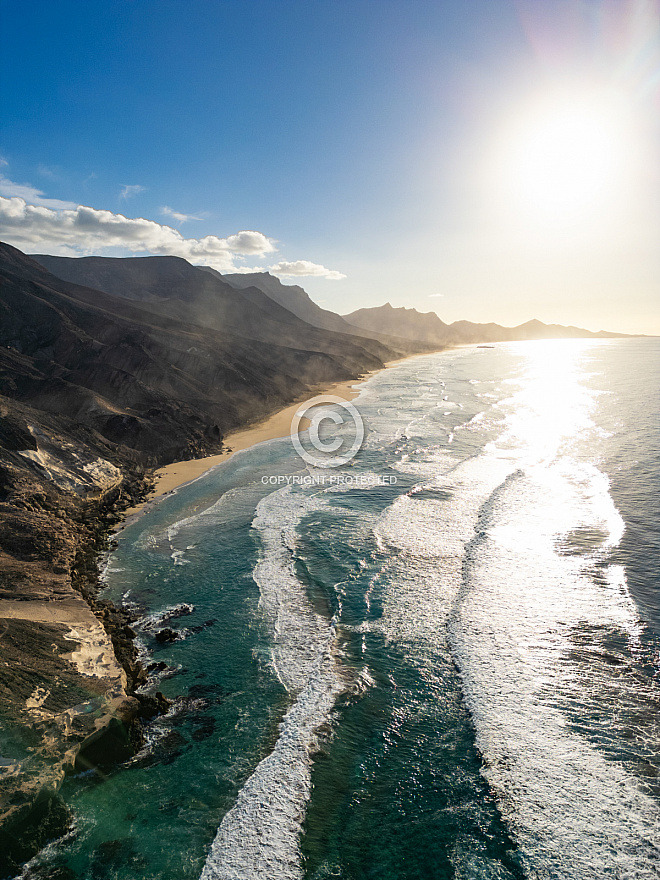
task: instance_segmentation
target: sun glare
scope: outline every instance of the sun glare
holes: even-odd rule
[[[619,162],[620,144],[617,130],[603,114],[591,112],[585,113],[575,106],[559,110],[535,124],[527,137],[523,138],[516,160],[520,184],[524,197],[541,207],[551,210],[582,206],[595,201],[614,182]]]
[[[565,93],[538,99],[509,123],[499,148],[495,171],[498,181],[498,199],[504,201],[524,218],[546,223],[579,221],[602,210],[613,209],[620,203],[634,155],[633,127],[622,96],[615,92],[576,94]]]

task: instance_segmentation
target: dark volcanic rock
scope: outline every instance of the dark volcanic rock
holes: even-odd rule
[[[285,285],[276,277],[267,272],[239,274],[222,274],[209,267],[198,267],[203,271],[210,273],[238,290],[254,287],[307,323],[332,332],[362,337],[362,344],[365,344],[364,337],[375,340],[401,356],[427,350],[428,346],[423,343],[423,337],[416,340],[400,335],[394,326],[389,333],[378,332],[366,327],[360,327],[350,323],[338,314],[322,308],[313,302],[305,290],[297,285]]]
[[[57,258],[39,258],[57,268],[58,277],[11,246],[0,244],[0,633],[0,712],[21,731],[0,786],[0,825],[19,841],[8,857],[18,864],[54,835],[64,832],[69,819],[54,797],[66,767],[95,767],[121,762],[142,743],[142,724],[169,706],[164,697],[130,697],[147,679],[134,643],[134,618],[106,602],[98,602],[98,553],[108,548],[107,534],[125,509],[144,497],[150,486],[149,469],[161,464],[221,451],[223,435],[311,392],[313,385],[353,378],[398,354],[378,340],[336,333],[308,324],[253,286],[242,292],[177,258],[62,261]],[[79,636],[70,637],[72,613],[81,631],[103,625],[125,677],[79,670],[72,659]],[[155,637],[165,642],[180,635],[165,625]],[[166,749],[165,760],[172,760],[183,744],[178,741]],[[210,735],[209,722],[199,722],[197,736]],[[214,622],[207,621],[190,629],[197,633]]]
[[[44,791],[31,803],[27,809],[14,816],[0,826],[0,877],[14,877],[20,870],[21,865],[48,843],[58,838],[71,827],[71,815],[58,796]],[[57,878],[56,874],[49,873],[49,878]]]
[[[175,319],[178,325],[197,333],[203,329],[201,340],[213,331],[230,335],[234,343],[231,360],[238,356],[240,343],[257,341],[267,344],[268,348],[251,346],[248,360],[251,367],[263,366],[291,378],[300,377],[306,384],[331,381],[331,372],[339,379],[377,366],[394,355],[392,349],[373,339],[351,333],[338,316],[339,327],[333,327],[331,332],[306,321],[254,285],[238,291],[218,275],[193,266],[178,257],[107,258],[103,257],[75,258],[51,257],[39,255],[35,258],[61,279],[109,294],[115,300],[122,298],[128,315],[128,298],[132,307],[139,306],[141,314],[151,313],[153,322]],[[291,372],[294,364],[299,372]]]
[[[181,638],[181,633],[170,628],[164,628],[156,631],[155,636],[156,641],[162,644],[163,643],[175,642]]]
[[[0,244],[0,269],[2,322],[0,326],[0,374],[7,397],[71,420],[74,435],[83,427],[149,465],[219,450],[223,434],[303,395],[311,385],[347,379],[379,366],[398,353],[374,340],[311,326],[255,288],[240,291],[175,257],[122,259],[88,258],[81,260],[39,257],[67,277],[97,282],[103,289],[92,289],[58,278],[16,249]]]
[[[203,717],[198,725],[192,732],[191,737],[194,741],[198,742],[208,738],[214,734],[216,727],[215,719],[211,716]]]

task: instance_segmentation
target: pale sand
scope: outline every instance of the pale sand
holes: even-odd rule
[[[302,403],[320,394],[333,395],[349,400],[359,395],[362,383],[383,370],[374,370],[365,374],[359,378],[326,386],[319,386],[294,403],[274,413],[255,425],[237,431],[224,437],[224,444],[230,451],[198,459],[172,463],[155,471],[156,486],[145,501],[126,510],[123,521],[114,528],[115,532],[124,528],[129,522],[133,522],[146,506],[150,505],[170,492],[195,480],[216,466],[226,461],[235,453],[266,441],[290,436],[292,417]],[[387,362],[383,369],[388,368],[402,362],[421,355],[412,356]],[[303,431],[308,427],[308,420],[302,419],[298,430]]]
[[[39,599],[29,600],[0,599],[0,621],[8,619],[26,620],[46,624],[65,624],[71,631],[64,637],[79,644],[77,648],[62,657],[73,663],[81,674],[106,679],[115,689],[107,693],[107,697],[125,696],[124,690],[126,683],[125,673],[116,660],[110,638],[86,601],[82,597],[70,596],[56,601]]]
[[[54,600],[44,599],[24,600],[0,599],[0,619],[13,619],[28,620],[48,624],[87,625],[98,621],[87,603],[82,597],[70,596],[63,599]]]

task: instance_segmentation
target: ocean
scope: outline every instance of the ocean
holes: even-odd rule
[[[248,449],[155,505],[122,532],[105,570],[105,596],[134,609],[144,661],[152,666],[150,686],[173,701],[169,713],[151,724],[143,751],[105,778],[91,772],[66,779],[62,793],[75,817],[74,830],[31,862],[22,877],[70,880],[289,880],[332,878],[388,880],[456,880],[648,878],[660,877],[660,448],[660,341],[655,339],[539,341],[468,347],[409,359],[368,379],[354,403],[365,425],[363,447],[348,463],[325,470],[305,463],[287,438]],[[177,640],[159,643],[155,633],[168,626]]]

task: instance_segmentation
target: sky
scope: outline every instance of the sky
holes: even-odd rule
[[[532,319],[599,329],[660,334],[660,0],[171,0],[0,0],[0,238],[28,253],[125,255],[172,254],[225,271],[271,271],[287,283],[300,283],[320,305],[341,313],[385,303],[436,312],[445,321],[464,319],[513,325]]]

